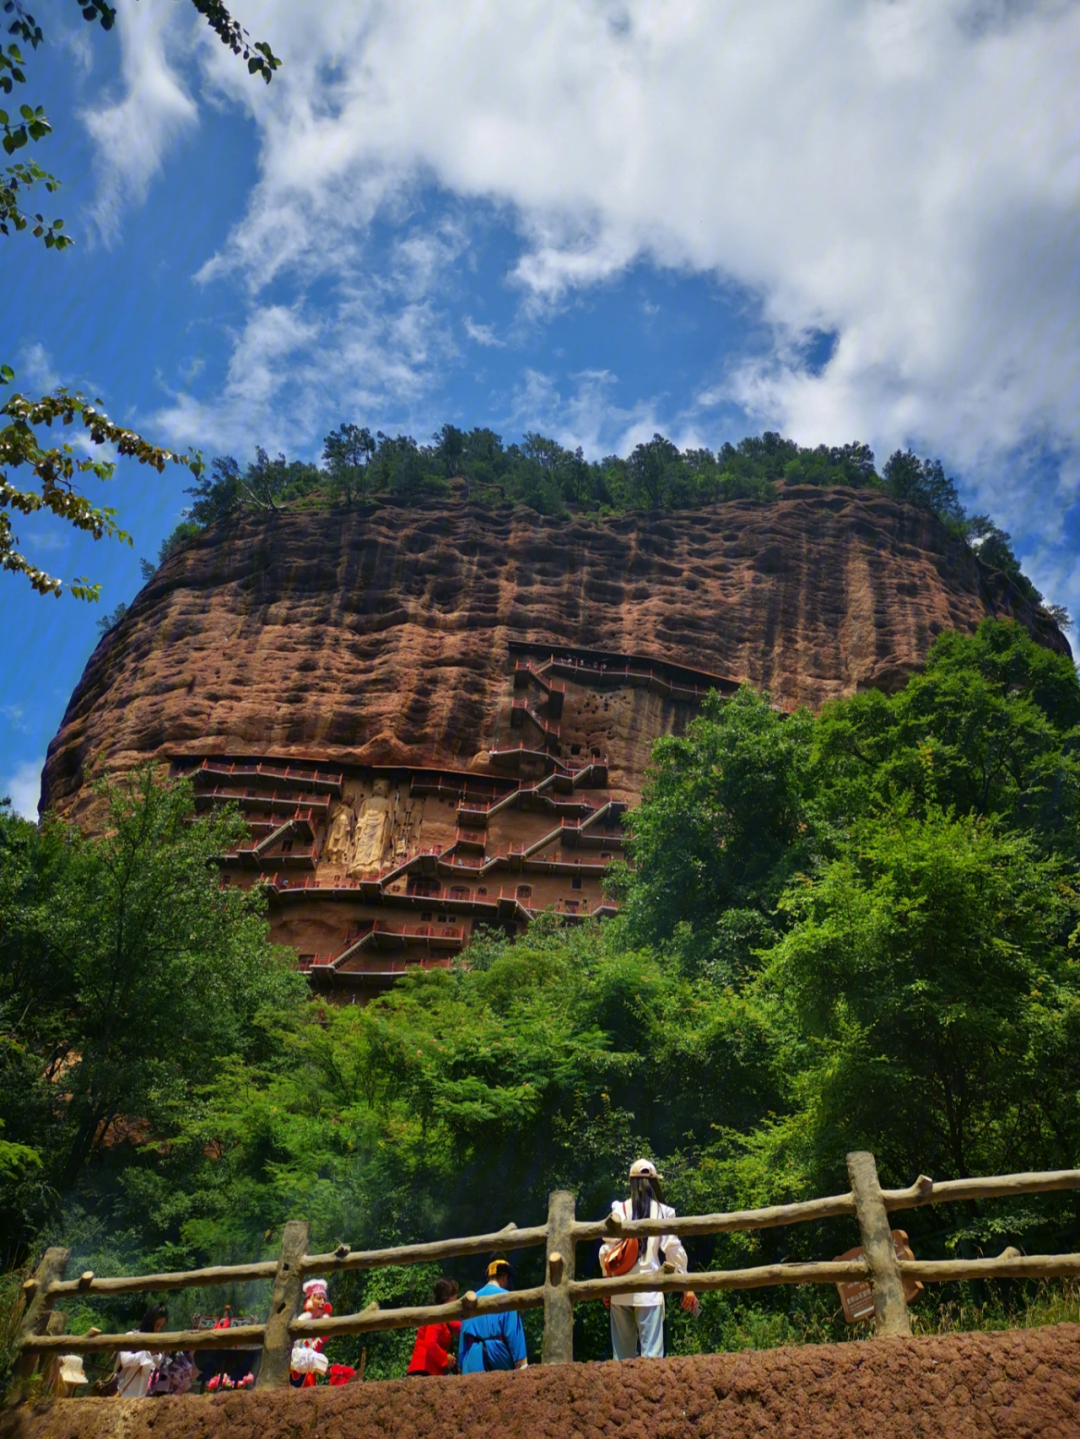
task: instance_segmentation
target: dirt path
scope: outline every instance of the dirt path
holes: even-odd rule
[[[1062,1325],[1027,1331],[817,1346],[624,1364],[588,1364],[443,1380],[412,1379],[331,1389],[147,1400],[72,1400],[8,1412],[0,1420],[0,1439],[314,1439],[568,1439],[606,1435],[626,1439],[761,1439],[765,1436],[895,1439],[1080,1439],[1080,1325]]]

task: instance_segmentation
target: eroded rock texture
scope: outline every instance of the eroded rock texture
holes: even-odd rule
[[[681,732],[711,686],[730,692],[743,680],[768,688],[781,705],[811,704],[872,684],[892,688],[921,663],[934,636],[948,627],[972,630],[987,613],[1016,615],[1051,645],[1065,644],[1055,628],[924,514],[868,493],[794,489],[775,506],[730,505],[705,513],[546,525],[526,511],[495,513],[456,502],[424,513],[374,507],[348,514],[293,512],[219,529],[167,562],[93,654],[48,756],[45,802],[93,827],[97,820],[87,779],[98,760],[113,770],[164,759],[193,776],[199,810],[235,802],[248,819],[251,838],[221,860],[224,883],[268,886],[273,937],[293,948],[316,990],[361,1003],[412,964],[447,966],[482,925],[518,934],[541,909],[579,920],[612,912],[603,875],[623,855],[622,817],[638,796],[656,737]]]
[[[549,524],[524,511],[493,512],[461,502],[418,511],[368,506],[348,514],[298,511],[217,528],[166,563],[92,655],[49,752],[44,781],[45,804],[78,815],[87,804],[84,782],[98,755],[115,768],[177,755],[290,756],[352,765],[469,768],[506,721],[510,642],[642,657],[768,688],[781,705],[811,704],[867,686],[893,687],[921,663],[934,636],[946,627],[971,631],[986,614],[1015,615],[1049,646],[1065,647],[1063,637],[1001,575],[986,570],[930,516],[869,491],[796,487],[774,505],[728,504],[706,512]],[[598,740],[610,755],[612,790],[635,794],[653,738],[676,722],[661,697],[639,687],[612,701],[579,702],[577,720],[586,752]]]

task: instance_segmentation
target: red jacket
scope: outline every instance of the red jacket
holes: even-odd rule
[[[411,1360],[407,1372],[411,1374],[443,1375],[447,1372],[452,1362],[451,1348],[461,1329],[461,1321],[451,1321],[447,1323],[423,1326],[418,1331]]]

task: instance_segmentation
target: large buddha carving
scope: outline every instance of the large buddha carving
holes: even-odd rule
[[[359,874],[377,869],[381,866],[391,831],[392,805],[389,797],[390,785],[388,781],[380,779],[375,781],[372,795],[364,800],[358,816],[348,874],[354,877]]]

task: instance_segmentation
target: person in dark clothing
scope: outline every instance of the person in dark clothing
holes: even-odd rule
[[[524,1334],[520,1313],[512,1311],[502,1313],[473,1316],[464,1322],[461,1329],[461,1373],[465,1374],[496,1370],[522,1369],[528,1366]],[[511,1268],[506,1258],[500,1257],[492,1261],[487,1268],[488,1283],[476,1293],[478,1298],[500,1294],[510,1289]]]

